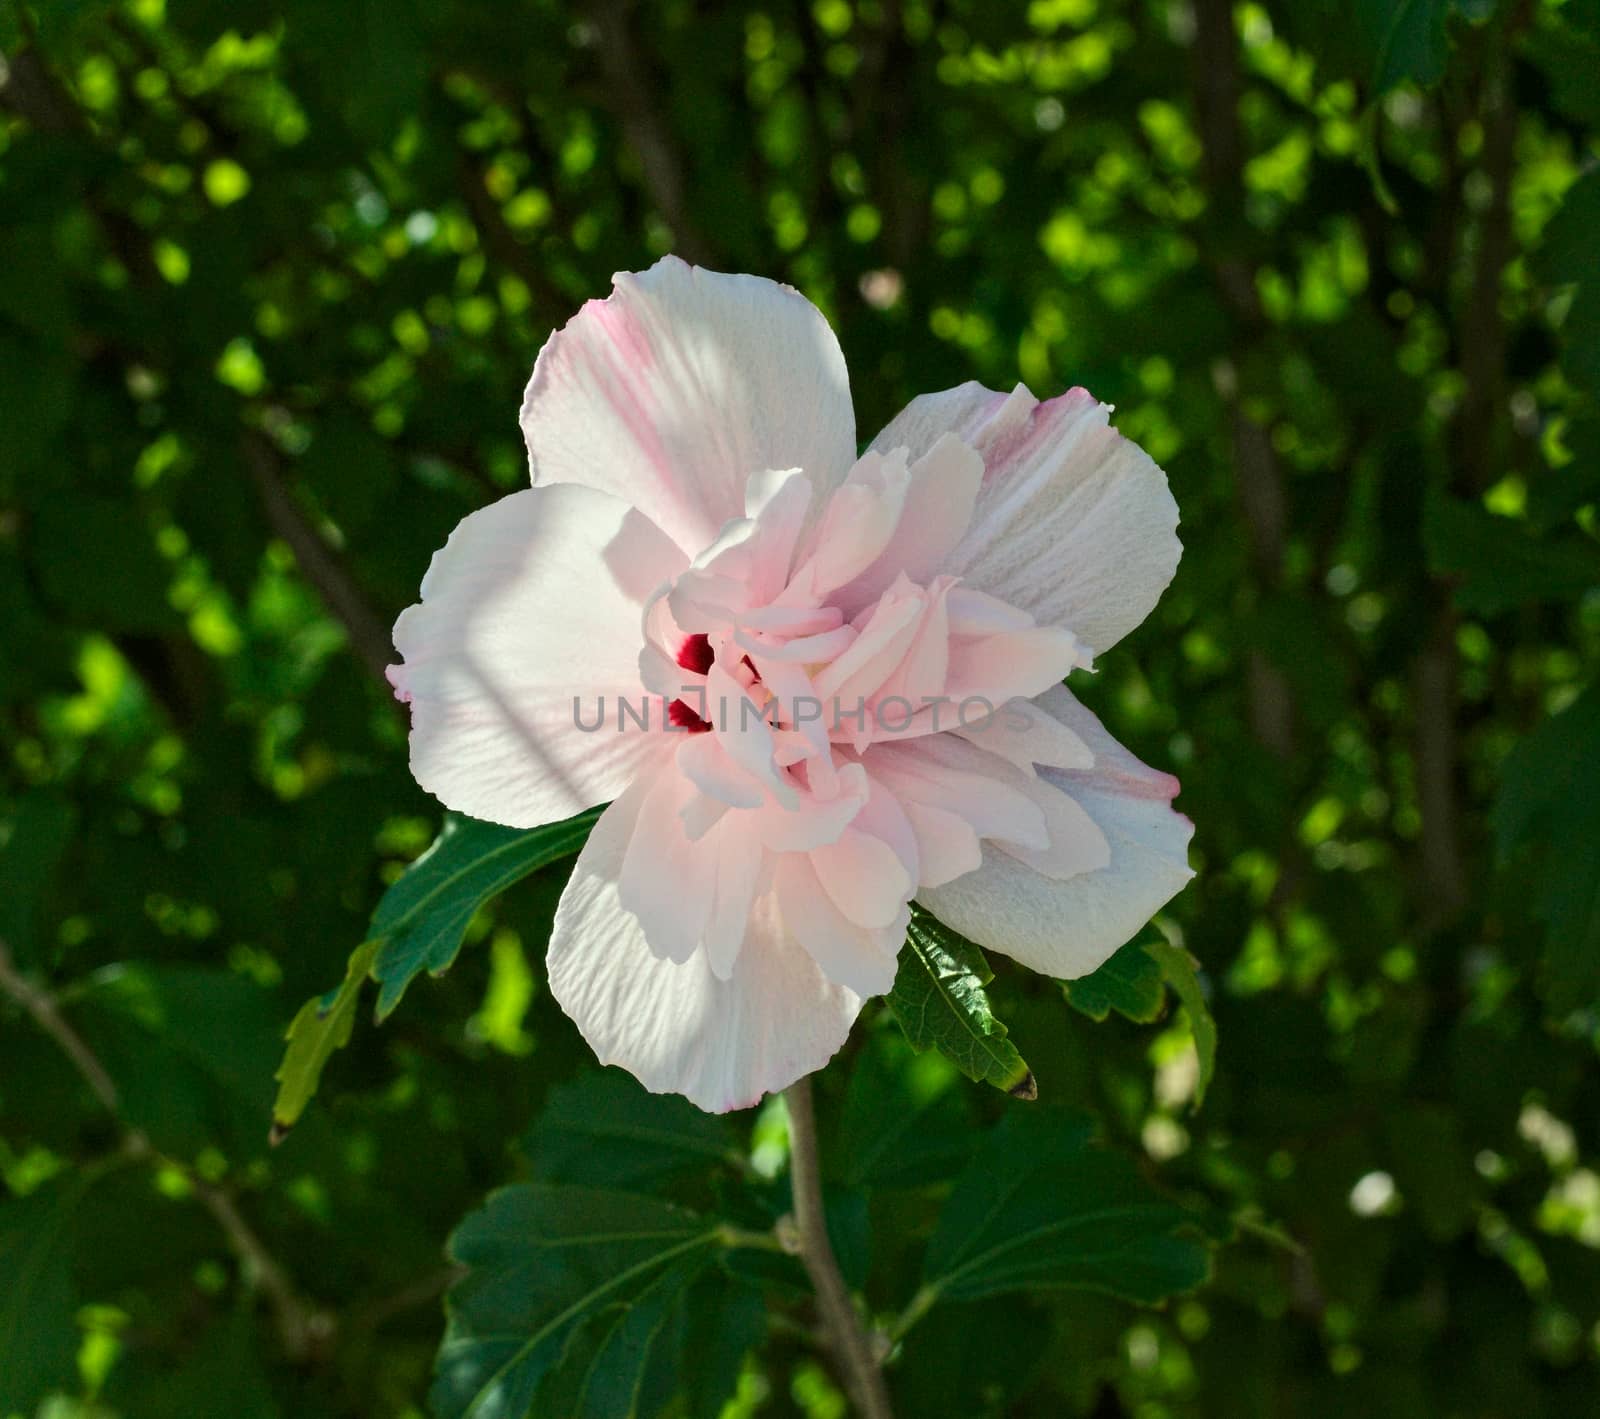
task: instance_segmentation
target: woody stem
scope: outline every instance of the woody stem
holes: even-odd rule
[[[858,1412],[866,1419],[893,1419],[889,1396],[875,1351],[843,1278],[828,1237],[822,1194],[817,1132],[810,1080],[804,1077],[784,1092],[789,1117],[791,1177],[799,1255],[812,1282],[824,1328]]]

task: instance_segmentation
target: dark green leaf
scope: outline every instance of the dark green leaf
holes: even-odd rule
[[[18,960],[31,960],[39,911],[72,836],[78,815],[71,801],[47,790],[37,790],[22,797],[0,840],[0,932],[0,938]]]
[[[1563,368],[1573,383],[1591,390],[1600,387],[1600,275],[1596,269],[1594,235],[1600,228],[1600,171],[1590,171],[1567,190],[1560,208],[1548,224],[1531,263],[1542,280],[1555,286],[1578,283],[1560,331],[1565,348]]]
[[[1543,985],[1551,1009],[1563,1011],[1589,1006],[1600,1000],[1600,752],[1600,687],[1592,686],[1570,706],[1540,726],[1514,749],[1505,762],[1492,818],[1499,855],[1504,862],[1522,850],[1531,854],[1534,873],[1533,911],[1545,924],[1547,933],[1543,958]]]
[[[943,1298],[974,1299],[1017,1291],[1080,1288],[1108,1292],[1136,1302],[1155,1303],[1199,1285],[1209,1275],[1209,1249],[1193,1234],[1198,1220],[1144,1181],[1126,1157],[1096,1144],[1090,1119],[1046,1107],[1011,1111],[991,1134],[945,1205],[924,1263],[924,1283]]]
[[[548,1182],[576,1182],[615,1187],[647,1186],[688,1170],[709,1168],[738,1157],[732,1130],[724,1117],[706,1114],[678,1096],[651,1094],[620,1070],[597,1071],[553,1090],[548,1102],[522,1143],[536,1178]]]
[[[609,1373],[596,1377],[595,1399],[637,1392],[637,1377],[659,1332],[657,1303],[711,1260],[719,1240],[719,1224],[654,1199],[627,1193],[560,1185],[530,1184],[503,1189],[461,1225],[450,1241],[450,1256],[469,1271],[449,1294],[447,1331],[438,1358],[432,1402],[439,1419],[520,1419],[533,1413],[546,1381],[560,1368],[576,1365],[581,1354],[607,1353]],[[638,1325],[626,1324],[638,1307]]]
[[[439,976],[453,963],[473,915],[493,897],[532,872],[579,851],[601,810],[595,808],[566,821],[529,830],[512,829],[449,814],[436,841],[385,894],[372,918],[370,938],[382,941],[372,972],[380,984],[378,1018],[385,1018],[398,1004],[410,982],[424,970]]]
[[[1426,87],[1436,84],[1443,74],[1449,50],[1446,22],[1452,6],[1451,0],[1363,0],[1358,10],[1364,28],[1378,36],[1371,76],[1371,89],[1379,94],[1407,81]]]
[[[854,1062],[844,1100],[837,1147],[828,1150],[827,1158],[840,1181],[857,1187],[916,1186],[953,1177],[969,1157],[976,1137],[970,1115],[970,1091],[958,1086],[960,1077],[947,1059],[937,1051],[915,1052],[898,1029],[876,1029]]]
[[[1445,73],[1445,62],[1450,56],[1450,38],[1445,31],[1445,20],[1450,16],[1451,0],[1364,0],[1356,7],[1360,26],[1378,39],[1371,77],[1373,93],[1385,93],[1399,83],[1416,83],[1425,87],[1436,84]]]
[[[760,1345],[767,1332],[767,1311],[760,1291],[728,1275],[723,1269],[712,1267],[695,1283],[683,1305],[680,1329],[680,1364],[689,1415],[720,1415],[736,1389],[745,1358]]]
[[[220,968],[139,963],[115,966],[96,973],[72,999],[71,1016],[116,1083],[122,1119],[145,1132],[163,1151],[191,1158],[210,1145],[241,1157],[260,1151],[269,1131],[272,1097],[271,1076],[279,1054],[281,1033],[272,998],[249,978]]]
[[[32,1414],[50,1390],[72,1386],[78,1338],[73,1319],[77,1303],[72,1275],[71,1218],[88,1186],[88,1174],[81,1173],[46,1184],[24,1198],[7,1198],[0,1192],[0,1325],[0,1416],[20,1412]]]
[[[29,545],[43,595],[71,622],[118,630],[147,631],[170,629],[179,623],[166,597],[171,574],[138,507],[130,500],[76,494],[52,498],[37,510]]]
[[[1007,1036],[1006,1027],[994,1017],[983,988],[994,978],[980,949],[924,912],[915,911],[900,958],[895,983],[886,999],[915,1049],[937,1048],[971,1079],[992,1084],[1018,1097],[1031,1098],[1037,1093],[1033,1075]]]
[[[662,1335],[674,1318],[688,1288],[704,1270],[704,1258],[697,1254],[657,1272],[627,1299],[604,1307],[572,1336],[560,1366],[540,1392],[539,1407],[545,1412],[580,1419],[632,1419],[641,1413],[641,1398],[647,1377],[659,1369],[663,1356],[677,1360],[676,1348]],[[667,1386],[676,1392],[678,1383]]]
[[[350,955],[344,980],[334,991],[305,1002],[285,1033],[288,1045],[275,1077],[280,1085],[273,1108],[273,1133],[276,1138],[295,1124],[318,1089],[322,1072],[331,1055],[348,1043],[352,1032],[359,998],[378,949],[378,941],[365,943]]]
[[[1454,596],[1458,606],[1468,612],[1489,615],[1542,601],[1573,599],[1600,582],[1600,546],[1578,532],[1563,536],[1534,537],[1526,524],[1495,515],[1478,505],[1460,502],[1431,490],[1425,505],[1425,540],[1431,569],[1460,577]]]

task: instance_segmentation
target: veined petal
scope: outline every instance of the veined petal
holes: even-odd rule
[[[1109,409],[1080,388],[1041,404],[1020,385],[1007,396],[970,383],[943,392],[918,397],[872,443],[874,449],[910,448],[914,456],[931,448],[940,436],[952,432],[979,451],[986,467],[969,528],[943,569],[1033,615],[1039,623],[1066,626],[1100,654],[1147,617],[1175,572],[1181,550],[1176,535],[1177,509],[1162,471],[1141,449],[1109,426]]]
[[[1056,880],[1066,880],[1110,866],[1111,852],[1106,835],[1092,817],[1070,792],[1040,776],[1024,775],[1018,787],[1031,798],[1043,813],[1048,840],[1045,847],[1028,846],[996,838],[996,846],[1046,876]]]
[[[639,680],[638,649],[642,609],[663,581],[685,569],[686,557],[658,527],[617,499],[587,488],[560,486],[518,492],[465,518],[434,558],[422,585],[422,601],[403,612],[395,625],[394,642],[405,661],[388,672],[398,695],[411,706],[410,766],[418,782],[450,808],[511,827],[532,827],[559,820],[620,793],[650,755],[668,752],[663,702],[646,700]],[[650,730],[618,731],[618,699],[649,715]]]
[[[1030,968],[1057,978],[1074,978],[1095,970],[1191,878],[1186,852],[1194,825],[1170,806],[1178,781],[1143,764],[1113,739],[1096,718],[1062,687],[1042,697],[1042,708],[1081,738],[1095,757],[1092,768],[1077,770],[1042,769],[1041,778],[1063,790],[1093,820],[1108,841],[1110,860],[1105,867],[1061,881],[1051,880],[995,846],[985,846],[983,866],[967,875],[919,893],[919,900],[939,919],[984,947],[1006,953]]]
[[[821,313],[796,291],[763,278],[710,272],[668,256],[642,274],[618,273],[610,298],[590,302],[541,350],[524,397],[521,418],[534,484],[580,483],[614,494],[641,510],[690,553],[708,544],[726,522],[743,514],[747,478],[758,470],[802,468],[823,496],[840,482],[855,460],[854,420],[845,365],[836,339]]]
[[[638,919],[619,905],[616,883],[647,785],[630,787],[602,816],[579,858],[558,907],[547,958],[550,989],[602,1063],[620,1064],[652,1091],[682,1093],[700,1108],[718,1112],[749,1106],[823,1066],[845,1040],[862,1002],[857,994],[828,980],[784,925],[771,892],[756,898],[729,979],[718,979],[705,951],[680,964],[659,958],[648,948]]]

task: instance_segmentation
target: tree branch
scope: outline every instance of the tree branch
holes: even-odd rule
[[[0,939],[0,993],[10,997],[63,1052],[122,1131],[124,1152],[130,1157],[181,1173],[195,1196],[216,1221],[230,1247],[269,1302],[285,1352],[294,1361],[304,1360],[333,1333],[333,1318],[300,1296],[292,1280],[239,1210],[233,1197],[185,1164],[157,1150],[144,1133],[121,1118],[119,1091],[101,1061],[61,1012],[54,994],[26,979],[16,967],[6,942]]]
[[[312,524],[284,481],[279,454],[260,433],[246,432],[243,442],[244,459],[272,529],[290,547],[301,571],[345,629],[352,649],[378,681],[387,687],[386,669],[393,659],[389,629],[375,613],[333,549]]]
[[[0,940],[0,991],[11,997],[63,1051],[108,1113],[116,1117],[119,1107],[119,1096],[114,1082],[95,1054],[61,1013],[53,995],[32,983],[17,970],[8,945],[4,940]]]
[[[784,1092],[790,1123],[790,1164],[799,1254],[815,1290],[823,1324],[845,1380],[860,1413],[867,1419],[892,1419],[892,1412],[880,1365],[841,1274],[827,1234],[820,1176],[820,1157],[810,1078],[803,1078]]]
[[[717,250],[696,225],[689,207],[689,164],[679,139],[665,113],[654,69],[640,44],[635,28],[636,7],[627,0],[596,0],[590,10],[599,35],[599,58],[606,78],[608,101],[641,165],[646,186],[653,201],[672,230],[677,254],[695,264],[717,264]]]
[[[1528,18],[1528,5],[1519,5],[1499,31],[1485,35],[1477,110],[1484,129],[1482,169],[1490,184],[1490,196],[1477,228],[1470,289],[1457,321],[1455,344],[1464,386],[1451,441],[1453,488],[1469,498],[1478,498],[1496,479],[1504,461],[1506,418],[1506,330],[1500,307],[1504,271],[1512,256],[1513,236],[1510,202],[1518,119],[1508,50]],[[1413,665],[1414,734],[1413,745],[1418,803],[1421,816],[1420,862],[1431,924],[1441,925],[1452,919],[1469,899],[1469,881],[1460,804],[1459,656],[1453,586],[1436,578],[1430,589],[1428,633]],[[1441,189],[1442,217],[1453,244],[1460,197],[1454,181]]]
[[[1281,588],[1289,517],[1285,482],[1268,431],[1246,412],[1238,374],[1245,355],[1264,336],[1266,323],[1255,284],[1255,270],[1241,249],[1246,235],[1242,183],[1244,144],[1238,116],[1240,80],[1231,0],[1197,0],[1194,98],[1211,198],[1218,220],[1210,264],[1220,296],[1234,323],[1233,355],[1218,366],[1218,387],[1228,409],[1239,498],[1257,582],[1268,596]],[[1289,758],[1294,750],[1294,706],[1287,678],[1261,651],[1252,649],[1247,660],[1247,703],[1253,737],[1277,757]]]

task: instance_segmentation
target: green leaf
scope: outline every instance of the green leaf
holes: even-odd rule
[[[271,1076],[281,1048],[281,1025],[270,995],[251,979],[223,968],[141,963],[114,965],[96,973],[70,997],[70,1011],[81,1033],[115,1080],[124,1121],[146,1133],[161,1151],[192,1158],[208,1147],[217,1147],[236,1159],[260,1153],[267,1135],[272,1105]]]
[[[915,909],[893,987],[886,999],[907,1037],[917,1051],[935,1047],[971,1079],[994,1085],[1019,1098],[1036,1098],[1037,1086],[1031,1071],[1008,1039],[1006,1027],[993,1016],[984,987],[994,978],[980,949],[924,912]]]
[[[1530,261],[1539,278],[1550,285],[1578,284],[1560,329],[1564,348],[1563,369],[1573,383],[1591,390],[1600,385],[1600,276],[1596,272],[1594,253],[1594,232],[1600,228],[1600,172],[1591,171],[1568,188],[1559,209],[1546,226],[1540,246]]]
[[[461,1224],[450,1241],[450,1257],[469,1270],[448,1296],[446,1333],[438,1358],[431,1404],[438,1419],[520,1419],[535,1412],[596,1413],[614,1419],[633,1413],[631,1403],[660,1331],[661,1309],[709,1263],[722,1241],[719,1223],[652,1198],[621,1192],[563,1185],[529,1184],[503,1189]],[[548,1381],[561,1370],[554,1386],[571,1387],[574,1365],[586,1379],[576,1389],[587,1410],[535,1408]],[[604,1410],[592,1406],[621,1401],[622,1407]]]
[[[1446,22],[1453,0],[1364,0],[1357,10],[1358,24],[1377,39],[1370,78],[1372,92],[1381,94],[1407,80],[1427,88],[1442,79],[1449,52]]]
[[[1162,1195],[1141,1177],[1128,1158],[1093,1141],[1091,1120],[1081,1115],[1047,1108],[1010,1111],[958,1182],[941,1215],[924,1262],[924,1284],[938,1299],[975,1299],[1026,1290],[1090,1289],[1150,1305],[1200,1285],[1210,1274],[1210,1249],[1195,1232],[1202,1220]]]
[[[1200,964],[1187,950],[1164,940],[1145,942],[1144,949],[1159,965],[1163,979],[1176,993],[1186,1012],[1198,1055],[1199,1069],[1195,1094],[1195,1107],[1199,1106],[1215,1073],[1217,1038],[1215,1022],[1205,998],[1200,979]]]
[[[92,1174],[81,1172],[46,1184],[25,1197],[0,1200],[0,1322],[0,1414],[33,1413],[50,1390],[69,1387],[75,1378],[74,1363],[79,1338],[73,1321],[77,1303],[72,1275],[71,1223]]]
[[[1455,500],[1430,489],[1424,508],[1424,537],[1430,569],[1460,577],[1454,595],[1457,606],[1470,613],[1489,615],[1540,602],[1573,600],[1600,582],[1600,546],[1582,534],[1534,536],[1527,523],[1498,516],[1478,505]]]
[[[172,569],[159,552],[142,510],[133,500],[69,493],[50,499],[37,510],[28,544],[45,600],[59,608],[67,620],[102,630],[155,631],[172,628],[178,620],[166,597]]]
[[[767,1312],[762,1292],[715,1267],[708,1269],[693,1286],[682,1309],[680,1347],[683,1381],[688,1415],[719,1415],[737,1388],[745,1357],[759,1346],[767,1333]]]
[[[647,1376],[658,1367],[658,1344],[689,1286],[704,1271],[703,1257],[692,1256],[659,1272],[630,1298],[602,1309],[567,1344],[565,1358],[539,1396],[540,1412],[580,1419],[632,1419],[641,1412],[640,1403]],[[661,1353],[675,1348],[664,1343]]]
[[[521,1146],[538,1180],[550,1182],[578,1182],[615,1187],[649,1186],[684,1171],[708,1168],[738,1158],[733,1132],[724,1117],[704,1113],[679,1096],[651,1094],[620,1070],[595,1071],[552,1091],[546,1107],[526,1134]]]
[[[275,1076],[280,1085],[273,1109],[272,1135],[276,1141],[298,1120],[317,1090],[324,1067],[334,1052],[349,1043],[360,994],[380,944],[370,940],[350,955],[344,980],[335,990],[305,1002],[286,1031],[288,1046]]]
[[[1097,1021],[1104,1021],[1113,1009],[1137,1023],[1150,1023],[1160,1015],[1165,1000],[1161,965],[1139,942],[1130,942],[1123,946],[1091,974],[1063,983],[1063,991],[1070,1005]]]
[[[0,933],[0,938],[18,960],[30,960],[39,909],[74,833],[78,812],[71,801],[47,790],[35,790],[20,799],[0,842]]]
[[[379,981],[378,1018],[386,1018],[397,1006],[409,984],[423,970],[438,976],[452,965],[473,915],[493,897],[537,869],[579,852],[602,809],[594,808],[566,821],[529,830],[511,829],[452,814],[447,816],[438,838],[382,897],[372,919],[369,939],[381,940],[372,975]]]
[[[971,1120],[971,1091],[959,1086],[959,1074],[950,1061],[937,1051],[917,1053],[898,1029],[874,1029],[851,1068],[840,1121],[838,1146],[828,1150],[827,1159],[840,1181],[853,1187],[916,1186],[952,1178],[970,1157],[976,1135]]]
[[[143,1346],[119,1359],[109,1380],[107,1396],[121,1414],[225,1415],[230,1419],[277,1419],[280,1413],[260,1353],[257,1318],[248,1303],[215,1320],[196,1335],[184,1337],[190,1348],[178,1367],[157,1369]]]
[[[1574,703],[1538,727],[1510,753],[1502,771],[1500,788],[1491,816],[1499,856],[1503,862],[1526,850],[1534,870],[1532,911],[1546,926],[1541,985],[1550,1008],[1561,1013],[1600,1002],[1600,753],[1600,685],[1591,685]]]

